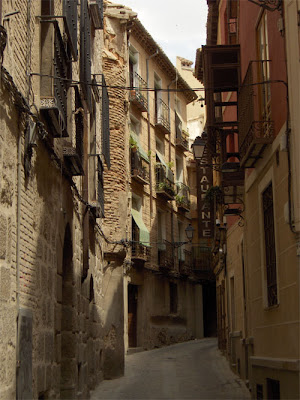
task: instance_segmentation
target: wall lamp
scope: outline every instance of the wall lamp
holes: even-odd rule
[[[207,147],[207,135],[205,131],[204,131],[201,136],[196,136],[194,143],[191,145],[194,157],[195,160],[200,162],[204,166],[206,166],[218,171],[227,172],[236,172],[240,171],[240,163],[238,162],[226,162],[221,165],[221,164],[214,163],[216,164],[208,164],[204,162],[203,162],[206,157],[205,156],[205,151]],[[228,153],[227,155],[227,159],[234,157],[238,158],[238,153]]]
[[[247,0],[269,11],[272,11],[281,10],[282,6],[282,0]]]
[[[194,157],[195,160],[200,161],[203,157],[203,156],[207,141],[207,136],[206,132],[203,132],[201,136],[202,137],[198,136],[196,137],[194,142],[191,147],[192,147],[192,149]]]
[[[182,242],[173,242],[173,246],[176,248],[180,247],[185,244],[191,243],[192,239],[193,239],[194,233],[195,230],[191,224],[189,224],[185,230],[186,238],[187,236],[188,241]]]

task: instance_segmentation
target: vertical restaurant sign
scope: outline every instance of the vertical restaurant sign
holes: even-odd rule
[[[198,230],[200,239],[206,239],[213,238],[214,234],[214,211],[213,209],[214,205],[209,203],[205,202],[205,197],[207,192],[212,185],[213,179],[213,173],[212,168],[207,166],[208,160],[207,148],[205,148],[203,156],[200,162],[197,163],[198,197]]]

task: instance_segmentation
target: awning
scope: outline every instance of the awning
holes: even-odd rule
[[[140,155],[143,159],[149,163],[149,158],[147,153],[142,147],[140,144],[138,135],[135,132],[131,131],[130,130],[130,135],[135,142],[136,142],[138,147],[138,151]]]
[[[150,247],[150,234],[142,219],[141,213],[138,211],[134,209],[131,209],[132,218],[133,217],[135,222],[139,228],[139,242],[148,247]]]

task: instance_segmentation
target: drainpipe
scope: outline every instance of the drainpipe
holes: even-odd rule
[[[153,197],[152,176],[152,158],[150,154],[149,161],[150,161],[149,166],[149,171],[150,191],[150,220],[152,220],[153,216]],[[150,152],[151,150],[151,136],[150,115],[150,107],[149,98],[150,98],[149,94],[149,90],[147,90],[147,102],[148,106],[147,113],[147,118],[148,138],[148,148]],[[149,88],[149,61],[159,53],[158,49],[155,50],[157,51],[146,59],[146,74],[147,88]]]

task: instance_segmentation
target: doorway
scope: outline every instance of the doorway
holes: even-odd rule
[[[137,347],[137,318],[138,296],[138,287],[137,285],[129,284],[128,287],[128,338],[129,346],[130,348],[135,347]]]

